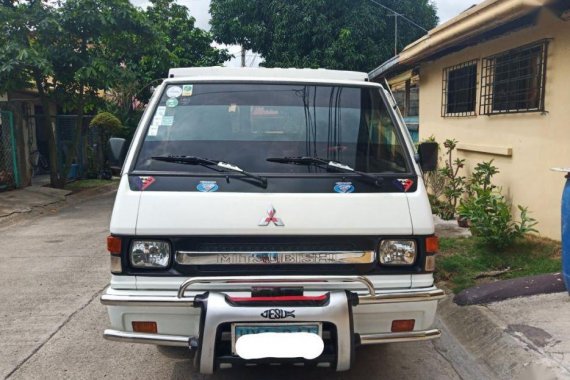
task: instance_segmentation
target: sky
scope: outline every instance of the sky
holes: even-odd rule
[[[433,0],[438,10],[438,14],[440,23],[442,23],[457,15],[468,8],[475,4],[482,2],[482,0]]]
[[[437,7],[440,24],[455,16],[473,5],[481,2],[483,0],[431,0]],[[210,17],[209,12],[209,0],[178,0],[177,2],[188,7],[192,16],[196,19],[196,26],[203,29],[210,30],[209,21]],[[227,66],[240,66],[240,54],[241,48],[238,46],[225,46],[235,58],[225,64]],[[246,66],[257,66],[260,60],[259,56],[249,51],[246,56]],[[135,5],[144,7],[148,4],[148,0],[130,0]]]

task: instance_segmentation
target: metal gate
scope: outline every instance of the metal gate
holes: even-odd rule
[[[75,147],[73,143],[77,133],[77,115],[56,115],[55,119],[56,123],[56,140],[58,156],[58,164],[60,169],[63,168],[69,154],[75,149],[75,159],[68,171],[68,179],[73,179],[84,176],[89,163],[89,157],[84,157],[84,151],[82,148],[82,143]],[[94,132],[93,128],[86,128],[93,117],[92,115],[84,115],[82,122],[83,127],[80,131],[81,135],[80,140],[82,142],[86,132],[87,136],[88,145],[92,144],[94,137]]]
[[[20,178],[18,168],[16,149],[16,141],[14,128],[13,115],[11,111],[0,111],[0,191],[15,188],[20,186]]]

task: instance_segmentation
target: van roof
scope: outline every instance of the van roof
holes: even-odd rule
[[[222,67],[217,66],[213,67],[198,67],[176,68],[170,68],[168,78],[203,77],[228,77],[237,78],[241,77],[254,78],[273,78],[296,79],[339,80],[364,81],[368,81],[368,74],[363,72],[319,69],[275,68]]]

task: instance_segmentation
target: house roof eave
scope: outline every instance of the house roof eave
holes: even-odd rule
[[[549,4],[557,0],[487,0],[463,12],[457,16],[431,30],[424,36],[406,46],[398,55],[383,63],[369,73],[371,80],[379,76],[385,76],[391,72],[403,70],[399,66],[404,65],[408,67],[416,65],[423,60],[454,45],[461,43],[476,36],[513,21],[535,11],[541,7]]]

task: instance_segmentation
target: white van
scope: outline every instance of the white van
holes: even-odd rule
[[[367,73],[304,69],[241,69],[215,68],[171,68],[168,79],[155,91],[126,154],[111,221],[108,246],[111,256],[111,283],[100,300],[108,309],[111,327],[103,333],[106,339],[123,342],[188,347],[194,352],[198,371],[208,374],[219,368],[272,363],[330,367],[339,371],[350,369],[358,345],[418,341],[439,337],[441,331],[431,328],[442,291],[434,286],[433,275],[437,245],[431,211],[421,173],[435,168],[438,145],[421,143],[417,153],[390,93],[378,83],[368,82]],[[124,140],[110,139],[112,159],[120,161],[126,146]]]

